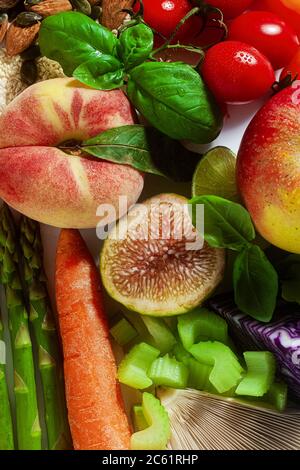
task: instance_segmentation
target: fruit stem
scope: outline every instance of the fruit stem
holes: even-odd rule
[[[130,15],[131,19],[132,20],[126,23],[118,29],[118,36],[127,29],[138,24],[144,23],[142,24],[144,24],[150,28],[150,26],[145,22],[143,17],[144,15],[144,7],[143,2],[142,0],[135,0],[133,4],[131,9],[122,9],[121,11]],[[159,32],[155,30],[155,29],[151,27],[152,30],[154,34],[158,35],[160,37],[166,42],[167,38]],[[134,5],[139,1],[140,7],[138,11],[134,13],[133,9]]]
[[[134,7],[138,2],[139,4],[139,9],[136,14],[136,15],[140,15],[142,18],[144,15],[144,7],[143,0],[134,0],[132,7],[134,8]]]
[[[151,56],[158,53],[156,52],[159,51],[169,49],[182,49],[199,54],[201,57],[200,62],[204,59],[205,53],[203,50],[203,49],[189,45],[184,45],[177,43],[179,44],[170,45],[170,44],[163,47],[165,48],[162,49],[160,48],[152,52],[150,59],[155,59],[155,58]]]
[[[272,92],[273,90],[272,96],[276,95],[276,94],[292,85],[297,79],[298,81],[298,74],[297,74],[293,77],[290,71],[286,76],[278,81],[275,81],[273,85],[272,86]]]
[[[168,47],[176,36],[179,31],[184,24],[188,19],[201,11],[200,7],[195,7],[187,13],[180,21],[175,28],[175,29],[171,35],[164,44],[152,52],[151,56],[153,56],[162,51],[168,48]],[[182,49],[182,45],[178,44],[173,46],[177,47],[181,47]],[[202,51],[201,48],[194,48],[197,49]]]
[[[203,26],[202,31],[206,29],[221,29],[223,32],[223,37],[207,45],[202,46],[204,50],[208,49],[217,43],[222,41],[226,39],[228,34],[228,28],[224,21],[224,16],[222,11],[218,8],[212,6],[206,3],[201,0],[196,0],[196,4],[198,1],[200,2],[201,12],[203,19]],[[215,13],[220,16],[217,18],[212,18],[208,15]],[[211,21],[212,25],[209,25]]]

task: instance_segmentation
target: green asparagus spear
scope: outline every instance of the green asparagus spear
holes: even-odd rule
[[[0,314],[0,450],[14,450],[14,444],[12,422],[11,414],[10,405],[8,394],[8,390],[6,381],[5,368],[5,344],[3,340],[3,326],[1,318],[1,311]]]
[[[12,216],[7,206],[3,205],[0,210],[0,279],[5,288],[6,298],[13,355],[14,371],[14,389],[16,405],[17,437],[19,450],[41,450],[41,433],[37,402],[32,345],[29,332],[28,323],[28,316],[24,300],[20,276],[18,270],[18,262],[19,262]]]
[[[37,345],[39,361],[38,363],[41,376],[43,391],[46,416],[46,423],[48,438],[48,446],[50,450],[71,449],[71,441],[67,417],[64,392],[64,383],[62,365],[62,360],[58,336],[47,290],[45,273],[43,267],[43,251],[39,223],[22,216],[20,224],[20,241],[23,257],[21,265],[23,268],[23,274],[27,287],[27,292],[30,304],[30,320]]]

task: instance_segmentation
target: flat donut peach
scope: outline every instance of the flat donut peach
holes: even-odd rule
[[[129,206],[136,202],[143,188],[143,176],[133,168],[93,158],[85,158],[68,154],[55,146],[71,139],[82,140],[92,137],[108,129],[134,123],[134,116],[129,102],[121,90],[103,91],[91,89],[70,78],[58,78],[35,84],[24,91],[7,107],[0,119],[0,196],[11,206],[27,216],[44,223],[63,228],[93,228],[100,221],[96,214],[97,208],[102,204],[110,204],[115,207],[117,216],[123,216],[118,211],[119,196],[127,196]]]

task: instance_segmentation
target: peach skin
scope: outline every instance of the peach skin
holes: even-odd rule
[[[238,154],[237,167],[237,180],[239,189],[257,229],[264,238],[274,245],[289,252],[300,253],[300,99],[300,82],[294,84],[276,95],[259,111],[250,124],[245,134]]]
[[[127,196],[129,206],[136,202],[143,188],[143,176],[133,168],[90,157],[86,158],[68,154],[56,146],[68,140],[83,140],[94,136],[108,129],[134,123],[134,115],[129,102],[121,90],[103,91],[91,89],[70,78],[60,78],[38,83],[28,88],[11,103],[0,118],[0,196],[11,206],[27,216],[44,223],[63,228],[93,228],[100,221],[95,212],[100,204],[110,204],[114,206],[118,216],[123,216],[118,211],[118,196]]]

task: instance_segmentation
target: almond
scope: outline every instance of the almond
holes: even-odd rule
[[[22,52],[28,48],[35,40],[38,34],[40,28],[40,24],[39,22],[29,26],[25,27],[19,26],[13,22],[7,31],[6,38],[6,50],[8,56],[14,56]]]
[[[8,20],[8,16],[7,14],[4,14],[0,15],[0,43],[2,42],[5,36],[8,29],[9,24]]]
[[[19,0],[0,0],[0,9],[2,9],[4,10],[12,8],[17,5],[17,4]]]
[[[37,13],[45,17],[57,14],[58,13],[72,10],[72,6],[69,0],[42,0],[41,2],[35,5],[26,5],[26,9]]]
[[[126,13],[122,12],[122,9],[130,9],[135,1],[133,0],[102,0],[102,16],[101,23],[108,28],[112,30],[114,29],[118,29],[123,22],[126,15]]]

